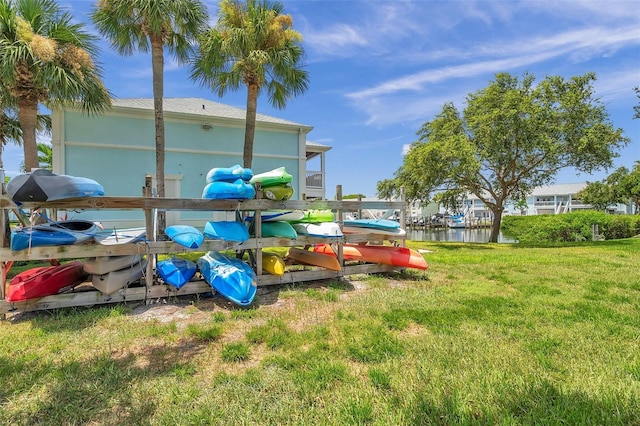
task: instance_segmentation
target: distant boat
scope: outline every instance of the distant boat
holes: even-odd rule
[[[7,183],[6,190],[13,200],[18,202],[41,201],[49,201],[72,198],[99,196],[103,196],[105,193],[103,187],[97,182],[89,178],[54,174],[51,170],[45,169],[36,169],[30,173],[22,174],[16,176]]]

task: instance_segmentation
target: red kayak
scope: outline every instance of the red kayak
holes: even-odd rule
[[[404,247],[360,245],[343,244],[343,256],[345,260],[354,260],[367,262],[384,264],[394,266],[427,270],[428,265],[424,257],[414,250]],[[319,244],[314,247],[315,252],[337,256],[329,244]]]
[[[88,275],[83,269],[83,263],[80,261],[74,261],[61,265],[40,267],[32,268],[17,275],[10,281],[6,295],[6,300],[10,302],[15,302],[57,294],[70,289],[83,282]]]

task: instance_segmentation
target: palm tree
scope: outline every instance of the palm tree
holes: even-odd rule
[[[73,22],[72,16],[66,12],[62,12],[53,0],[0,0],[0,79],[11,96],[16,98],[18,119],[22,132],[25,166],[27,171],[39,167],[36,138],[38,123],[38,105],[45,102],[50,109],[73,101],[83,111],[89,113],[99,113],[110,107],[110,95],[101,82],[100,71],[93,59],[97,52],[95,38],[83,30],[83,24]]]
[[[123,56],[130,56],[135,49],[144,52],[151,51],[155,124],[156,162],[156,172],[157,190],[160,197],[165,197],[164,171],[165,157],[165,139],[163,109],[163,86],[164,51],[166,47],[178,62],[186,63],[193,50],[192,42],[206,28],[208,16],[206,6],[200,0],[99,0],[97,7],[93,13],[92,18],[99,32],[109,40],[113,49]],[[161,233],[165,227],[165,217],[163,213],[158,216],[159,223],[158,228]]]
[[[308,86],[308,73],[302,69],[300,63],[304,55],[304,51],[300,43],[302,38],[298,32],[292,29],[292,16],[282,14],[283,6],[278,2],[249,0],[245,3],[235,0],[221,0],[217,25],[209,30],[201,38],[199,51],[192,65],[191,78],[210,88],[222,97],[227,90],[238,90],[242,83],[247,87],[246,116],[243,158],[244,167],[250,168],[252,163],[257,106],[257,99],[261,92],[266,89],[270,102],[275,108],[283,109],[290,98],[305,92]]]

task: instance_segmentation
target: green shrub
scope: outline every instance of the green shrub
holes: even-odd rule
[[[556,215],[510,216],[504,216],[501,226],[502,232],[507,235],[522,243],[549,243],[583,241],[593,240],[593,226],[597,224],[600,235],[604,236],[606,240],[628,238],[640,234],[640,215],[614,215],[592,210],[585,210]]]

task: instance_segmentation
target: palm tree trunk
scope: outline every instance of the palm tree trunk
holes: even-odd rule
[[[153,93],[154,98],[155,135],[156,151],[156,181],[158,196],[165,197],[165,176],[164,172],[165,166],[165,135],[163,113],[163,65],[164,61],[163,54],[163,44],[161,38],[151,38],[152,52]],[[164,211],[158,211],[158,234],[163,236],[166,226],[166,215]]]
[[[29,172],[34,169],[39,167],[37,147],[36,137],[37,117],[37,100],[28,98],[20,98],[18,101],[18,118],[22,131],[22,135],[24,151],[24,160],[25,170]]]
[[[258,85],[253,84],[248,85],[247,102],[246,114],[245,133],[243,157],[244,168],[251,168],[252,166],[253,149],[256,121],[258,90]]]

